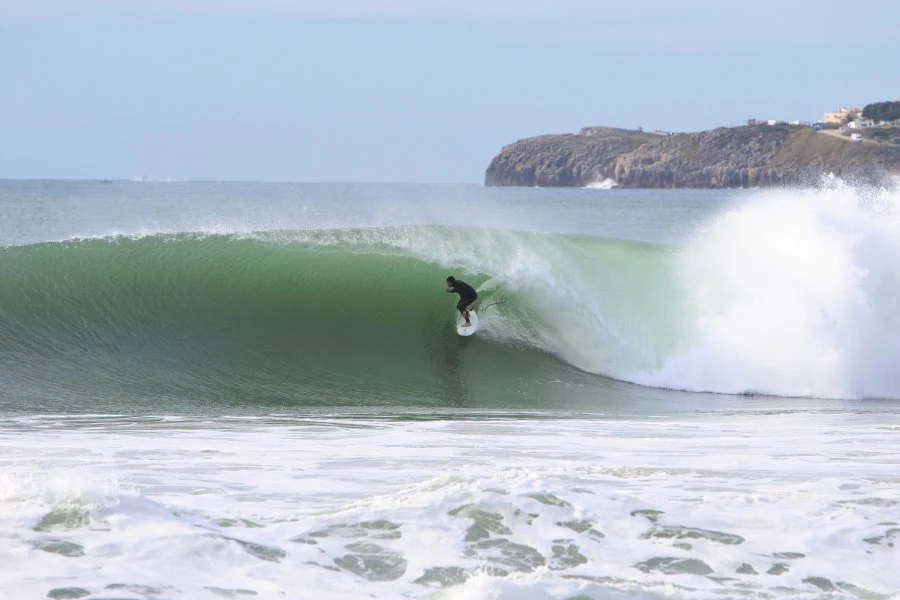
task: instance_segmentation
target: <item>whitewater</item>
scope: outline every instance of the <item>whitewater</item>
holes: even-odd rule
[[[896,190],[853,186],[832,178],[806,189],[707,191],[488,189],[466,185],[0,181],[0,449],[0,598],[766,598],[898,598],[898,443],[900,404],[900,224]],[[454,300],[442,292],[450,274],[474,284],[481,298],[481,331],[471,339],[454,335]]]

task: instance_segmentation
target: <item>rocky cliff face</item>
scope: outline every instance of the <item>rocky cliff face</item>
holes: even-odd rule
[[[622,187],[643,188],[697,188],[750,187],[799,183],[832,171],[835,175],[875,179],[891,172],[900,172],[900,146],[873,142],[856,143],[828,135],[803,126],[779,125],[759,125],[746,127],[724,128],[689,134],[661,135],[628,130],[598,127],[586,128],[576,135],[550,135],[524,139],[505,147],[492,161],[485,174],[485,186],[502,186],[580,187],[612,178]]]

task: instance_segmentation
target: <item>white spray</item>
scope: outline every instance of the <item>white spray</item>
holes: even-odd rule
[[[899,194],[883,190],[870,192],[836,184],[818,191],[764,191],[705,226],[681,252],[677,264],[688,334],[658,370],[621,374],[627,379],[644,384],[672,388],[732,393],[755,392],[779,395],[851,398],[900,396],[900,281],[900,227],[894,209]]]

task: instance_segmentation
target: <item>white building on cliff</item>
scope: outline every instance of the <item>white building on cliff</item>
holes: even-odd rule
[[[836,111],[828,112],[824,113],[823,118],[819,121],[826,124],[841,124],[848,120],[852,120],[862,114],[862,109],[857,107],[841,107]]]

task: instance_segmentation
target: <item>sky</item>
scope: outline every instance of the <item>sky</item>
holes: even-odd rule
[[[591,125],[688,131],[743,124],[748,118],[813,120],[838,107],[900,98],[900,1],[760,0],[745,3],[702,0],[547,0],[7,0],[0,0],[0,178],[148,178],[186,180],[481,182],[488,163],[504,145],[532,135],[574,132]]]

